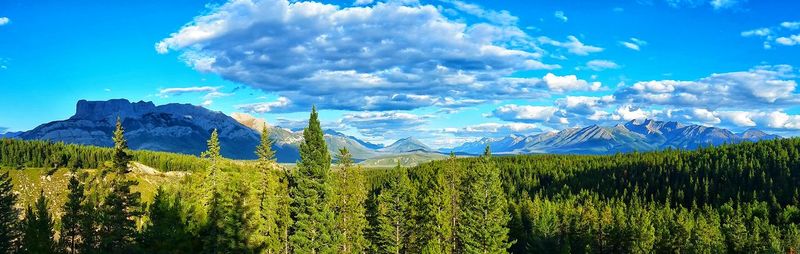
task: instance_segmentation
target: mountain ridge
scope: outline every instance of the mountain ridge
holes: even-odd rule
[[[254,149],[260,141],[260,133],[263,128],[268,128],[278,162],[291,163],[299,160],[299,145],[303,142],[302,130],[296,131],[268,124],[265,120],[243,113],[234,113],[230,116],[195,105],[174,103],[159,105],[144,101],[132,102],[125,99],[114,99],[106,101],[93,101],[81,100],[77,102],[75,114],[67,119],[42,124],[28,131],[1,134],[4,138],[38,139],[107,147],[112,145],[111,138],[117,116],[122,120],[131,149],[143,149],[199,155],[206,147],[205,143],[214,128],[220,132],[223,156],[235,159],[255,159]],[[512,134],[504,137],[486,138],[464,143],[452,148],[433,149],[413,137],[402,138],[387,146],[371,143],[331,129],[324,129],[324,137],[331,155],[335,155],[342,148],[347,148],[357,162],[375,158],[382,158],[414,153],[431,153],[469,155],[481,155],[486,145],[491,145],[493,153],[503,154],[557,153],[600,154],[667,149],[693,149],[703,146],[782,138],[756,129],[750,129],[737,133],[721,128],[645,119],[619,123],[613,126],[592,125],[530,135]]]

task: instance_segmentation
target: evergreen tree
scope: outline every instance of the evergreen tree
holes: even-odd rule
[[[225,234],[225,217],[231,209],[230,204],[222,199],[226,198],[217,187],[217,183],[219,180],[218,164],[221,158],[218,131],[214,129],[207,143],[208,147],[206,151],[202,153],[202,156],[208,159],[210,163],[207,176],[207,181],[211,183],[207,188],[207,192],[211,195],[207,202],[208,211],[207,219],[203,234],[203,249],[205,253],[225,253],[229,251],[230,244],[227,242],[228,238]]]
[[[181,216],[181,201],[179,197],[171,197],[163,188],[159,187],[149,208],[148,221],[142,234],[143,242],[143,249],[148,253],[192,253],[191,236],[187,230],[186,224]]]
[[[277,193],[276,225],[278,228],[280,242],[282,247],[281,252],[285,254],[289,254],[291,252],[290,243],[290,233],[293,223],[290,206],[292,202],[289,191],[289,185],[291,178],[291,176],[288,170],[285,168],[279,172],[279,179]]]
[[[79,253],[82,239],[86,237],[81,234],[86,231],[82,227],[81,219],[84,215],[83,203],[85,199],[84,186],[73,173],[68,184],[68,199],[63,208],[64,213],[61,218],[60,245],[61,251],[72,254],[75,253]]]
[[[346,148],[340,148],[337,157],[340,168],[334,175],[334,189],[336,193],[334,196],[333,207],[336,217],[336,230],[341,236],[336,253],[363,253],[367,247],[367,242],[364,236],[364,232],[367,226],[365,214],[365,203],[367,196],[364,176],[361,167],[354,167],[351,154]]]
[[[377,200],[377,223],[375,245],[378,253],[395,254],[406,253],[411,246],[411,233],[413,229],[412,198],[412,186],[405,169],[401,168],[399,163],[393,172],[391,177],[385,184],[378,195]]]
[[[292,233],[290,237],[293,253],[331,253],[336,251],[333,247],[336,237],[333,229],[335,225],[334,215],[330,205],[331,193],[329,175],[331,159],[325,142],[316,109],[312,108],[308,126],[303,133],[304,141],[300,146],[300,160],[294,173],[293,182],[290,186],[290,193],[292,200],[291,209],[294,221]]]
[[[103,200],[100,208],[101,214],[99,250],[104,253],[128,253],[135,250],[137,238],[136,221],[144,212],[141,210],[140,193],[131,191],[131,187],[138,184],[137,181],[127,179],[125,173],[129,172],[128,165],[132,157],[128,154],[127,147],[127,142],[124,137],[124,131],[118,117],[113,139],[115,143],[112,159],[112,168],[117,175],[111,180],[110,187],[110,193]]]
[[[13,191],[13,187],[9,172],[0,173],[0,230],[0,253],[13,253],[17,248],[20,234],[19,227],[19,212],[15,205],[17,201],[17,196]]]
[[[21,250],[22,253],[40,254],[41,253],[57,253],[57,244],[54,238],[54,222],[48,210],[47,201],[42,190],[35,204],[35,208],[28,206],[23,223],[23,232]]]
[[[100,241],[99,230],[99,225],[102,218],[102,213],[97,212],[101,210],[96,202],[92,199],[87,198],[81,208],[79,220],[79,229],[81,230],[80,234],[82,238],[79,247],[79,253],[83,254],[92,253],[99,253],[99,245]]]
[[[121,174],[128,173],[129,171],[128,164],[132,158],[128,151],[127,141],[124,136],[124,129],[121,122],[119,116],[116,121],[116,125],[115,130],[112,137],[114,144],[112,156],[112,169]]]
[[[460,243],[456,230],[459,224],[459,218],[461,202],[461,195],[460,191],[462,183],[463,173],[456,158],[452,151],[444,167],[437,171],[436,178],[437,186],[440,186],[440,194],[441,210],[437,211],[436,221],[439,226],[438,231],[444,239],[441,241],[446,245],[442,246],[444,253],[455,253],[460,247]]]
[[[491,160],[491,152],[488,145],[480,160],[470,165],[466,181],[464,181],[463,202],[458,230],[458,235],[465,253],[506,253],[511,244],[507,240],[509,230],[507,226],[510,219],[510,215],[507,208],[507,201],[501,185],[500,173]]]
[[[269,137],[268,129],[264,127],[261,133],[261,143],[256,149],[256,153],[258,157],[257,166],[260,180],[257,186],[258,208],[258,216],[255,217],[255,231],[251,240],[253,244],[260,247],[266,253],[278,253],[282,252],[284,245],[281,240],[281,231],[277,223],[282,219],[278,216],[279,206],[279,187],[278,177],[273,168],[276,163],[274,157],[275,152],[271,149],[272,143]]]

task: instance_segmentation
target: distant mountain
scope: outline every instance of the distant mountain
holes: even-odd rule
[[[556,132],[551,132],[528,136],[512,135],[507,137],[490,139],[486,138],[477,141],[465,143],[451,149],[439,149],[441,153],[451,151],[462,154],[481,154],[486,145],[490,145],[493,153],[506,154],[550,153],[605,154],[621,152],[648,151],[670,148],[679,149],[695,149],[703,146],[781,138],[780,136],[768,134],[758,130],[752,129],[739,134],[734,133],[726,129],[696,125],[686,125],[675,122],[665,122],[647,119],[631,121],[611,127],[593,125],[581,128],[571,128]]]
[[[424,152],[429,152],[433,151],[432,149],[418,140],[412,137],[409,137],[398,140],[390,145],[377,150],[386,153],[395,153],[417,152],[415,151]]]
[[[111,138],[117,116],[121,119],[130,148],[200,155],[206,148],[206,142],[214,128],[219,131],[223,156],[235,159],[255,159],[254,149],[260,141],[260,132],[265,126],[269,131],[277,161],[283,163],[292,163],[299,160],[299,147],[303,140],[302,130],[296,131],[270,125],[264,120],[242,113],[235,113],[230,116],[198,106],[187,104],[169,104],[157,106],[150,102],[130,102],[124,98],[106,101],[78,101],[74,115],[67,119],[43,124],[29,131],[0,134],[0,138],[38,139],[109,147],[113,145]],[[337,154],[339,149],[347,147],[356,162],[367,161],[377,165],[401,158],[411,158],[415,161],[439,157],[452,151],[459,155],[477,155],[482,154],[486,145],[490,145],[493,153],[503,154],[553,153],[598,154],[639,151],[647,151],[670,148],[683,149],[693,149],[703,146],[782,138],[755,129],[751,129],[738,134],[722,128],[649,120],[623,122],[615,126],[599,126],[595,125],[527,136],[515,135],[498,138],[485,138],[449,149],[434,150],[413,137],[403,138],[388,146],[367,142],[330,129],[324,131],[324,137],[331,155]]]
[[[221,152],[223,156],[236,159],[251,159],[255,157],[253,150],[259,141],[259,135],[230,117],[220,112],[211,111],[202,107],[186,104],[169,104],[156,106],[151,102],[141,102],[132,103],[124,99],[117,99],[106,101],[90,101],[82,100],[77,103],[75,114],[68,119],[46,123],[16,136],[22,139],[38,139],[109,147],[114,145],[111,138],[117,116],[122,120],[129,146],[133,149],[141,149],[174,152],[198,155],[206,149],[206,142],[213,129],[218,129],[222,148]]]

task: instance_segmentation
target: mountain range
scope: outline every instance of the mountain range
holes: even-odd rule
[[[29,131],[0,134],[0,137],[57,141],[68,143],[112,147],[111,138],[117,116],[121,119],[131,149],[142,149],[200,155],[206,148],[206,141],[213,129],[218,129],[223,156],[235,159],[255,159],[254,149],[259,142],[261,129],[266,127],[269,131],[278,162],[291,163],[299,160],[299,145],[303,142],[302,132],[269,125],[263,120],[243,113],[235,113],[230,116],[198,106],[174,103],[157,106],[150,102],[130,102],[124,98],[105,101],[78,101],[75,114],[70,118],[43,124]],[[721,128],[648,120],[631,121],[608,127],[593,125],[581,128],[571,128],[555,132],[547,132],[534,135],[514,135],[498,138],[485,138],[450,148],[434,150],[413,137],[403,138],[387,146],[372,143],[329,129],[323,132],[330,154],[336,154],[340,148],[348,148],[356,162],[373,159],[387,162],[405,156],[419,158],[442,158],[438,155],[454,152],[461,155],[477,155],[482,154],[486,145],[490,145],[493,153],[500,154],[561,153],[594,154],[656,150],[669,148],[682,149],[693,149],[703,146],[781,138],[753,129],[738,134]]]
[[[571,128],[556,132],[547,132],[530,136],[518,135],[512,135],[500,138],[485,138],[472,142],[468,142],[454,148],[440,149],[440,152],[452,151],[459,154],[470,154],[475,155],[483,153],[485,146],[490,145],[493,153],[508,154],[521,154],[538,153],[607,154],[621,152],[646,151],[669,149],[694,149],[704,146],[773,139],[782,138],[779,136],[765,133],[756,129],[752,129],[739,133],[734,133],[726,129],[696,125],[688,125],[675,122],[666,122],[647,119],[643,120],[634,120],[609,127],[593,125],[581,128]]]

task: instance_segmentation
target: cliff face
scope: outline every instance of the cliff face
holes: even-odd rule
[[[206,149],[206,142],[214,128],[219,130],[223,156],[236,159],[250,159],[255,158],[253,151],[259,140],[258,134],[224,114],[188,104],[169,104],[156,106],[151,102],[140,102],[132,103],[124,99],[115,99],[107,101],[88,101],[82,100],[77,103],[75,115],[66,120],[49,122],[17,136],[23,139],[38,139],[107,147],[113,145],[111,138],[116,118],[120,118],[126,131],[126,137],[131,148],[192,154],[198,155]]]

